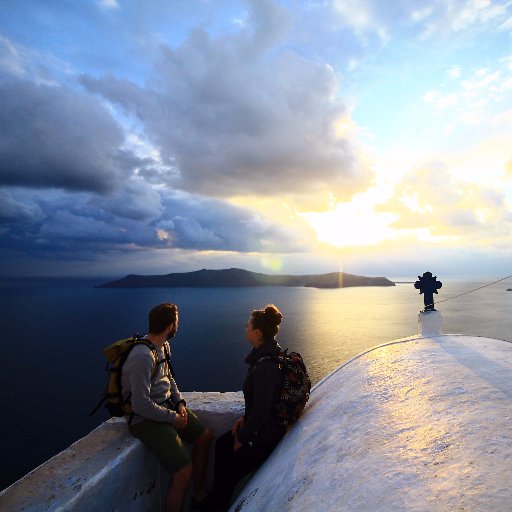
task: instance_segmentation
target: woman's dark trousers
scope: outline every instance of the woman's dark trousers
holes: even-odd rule
[[[233,450],[234,440],[232,433],[228,431],[217,439],[215,447],[215,455],[214,482],[212,492],[212,497],[219,512],[227,509],[233,492],[240,479],[257,469],[269,456],[279,441],[279,440],[268,443],[245,443],[236,451]]]

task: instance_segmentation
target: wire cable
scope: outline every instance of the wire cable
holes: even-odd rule
[[[493,282],[484,285],[474,289],[442,300],[438,301],[436,301],[436,305],[437,304],[456,298],[460,297],[479,290],[483,288],[487,287],[512,277],[512,273],[511,275],[505,277]]]

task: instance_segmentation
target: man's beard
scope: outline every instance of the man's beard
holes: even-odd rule
[[[178,330],[174,327],[168,334],[167,339],[168,340],[173,339],[175,335],[177,331]]]

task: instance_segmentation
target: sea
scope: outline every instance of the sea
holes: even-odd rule
[[[246,370],[244,359],[251,348],[245,338],[244,327],[251,311],[273,302],[281,311],[284,317],[277,339],[282,347],[302,354],[314,384],[360,352],[388,341],[418,334],[418,314],[424,302],[412,283],[400,278],[396,286],[325,289],[293,287],[112,289],[98,287],[109,279],[5,279],[0,279],[0,400],[3,420],[0,424],[0,451],[2,458],[0,489],[5,488],[92,430],[108,418],[103,408],[90,418],[89,413],[99,401],[106,382],[105,362],[101,349],[118,339],[146,332],[148,311],[155,305],[164,302],[177,303],[179,310],[179,330],[171,344],[173,365],[181,391],[240,391]],[[444,317],[444,333],[460,333],[512,341],[512,291],[512,278],[487,286],[493,279],[483,282],[446,281],[436,297],[436,307]]]

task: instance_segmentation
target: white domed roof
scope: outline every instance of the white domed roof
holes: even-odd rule
[[[246,485],[231,507],[238,512],[265,511],[427,511],[470,510],[487,511],[510,510],[510,477],[512,473],[512,343],[494,339],[456,335],[441,335],[436,337],[417,336],[381,345],[349,361],[315,386],[303,417],[286,436],[267,461]]]

